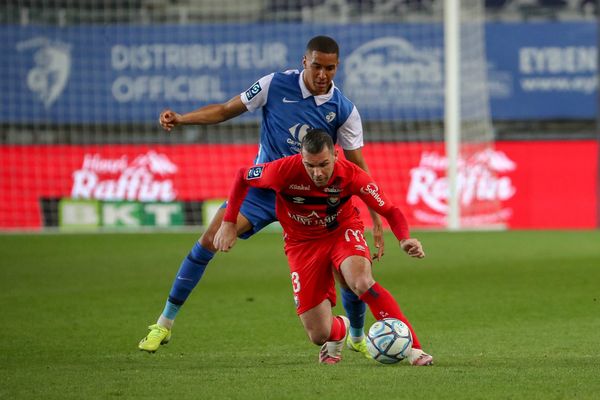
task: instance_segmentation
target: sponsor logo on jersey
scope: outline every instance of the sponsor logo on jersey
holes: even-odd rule
[[[286,141],[290,146],[290,149],[295,152],[300,152],[301,143],[304,137],[308,132],[312,128],[306,124],[296,124],[288,129],[291,137],[288,137]]]
[[[325,118],[328,123],[330,123],[335,119],[336,115],[336,113],[332,111],[333,112],[328,113]]]
[[[327,215],[325,217],[321,217],[316,211],[313,211],[307,215],[297,214],[293,214],[288,211],[289,218],[296,222],[300,223],[304,225],[313,226],[327,226],[337,220],[337,218],[341,211],[338,210],[335,214]]]
[[[351,229],[346,229],[344,236],[345,236],[345,240],[348,242],[355,241],[360,243],[364,243],[366,246],[366,241],[362,232],[363,231]]]
[[[364,246],[360,245],[355,245],[355,249],[359,251],[364,251],[367,249]]]
[[[284,102],[282,103],[296,103],[300,101],[298,100],[291,100],[285,97],[284,97],[282,101]]]
[[[262,89],[259,82],[258,81],[252,85],[245,93],[246,96],[248,100],[250,100],[259,93]]]
[[[290,190],[297,190],[308,191],[310,190],[310,186],[301,184],[292,184],[288,186]]]
[[[256,166],[249,169],[247,175],[247,180],[256,179],[261,177],[262,176],[263,168],[265,167],[261,166]]]
[[[332,186],[333,187],[329,187],[322,189],[327,193],[339,193],[343,190],[342,189],[338,187]]]
[[[380,196],[378,192],[379,190],[378,186],[374,183],[369,183],[365,187],[360,189],[360,192],[364,194],[370,194],[377,202],[380,207],[384,206],[386,204],[385,203]]]

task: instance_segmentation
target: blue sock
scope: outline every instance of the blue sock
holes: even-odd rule
[[[366,309],[366,304],[353,292],[349,289],[345,288],[341,288],[342,299],[342,303],[350,322],[350,336],[359,337],[364,334],[364,328]]]
[[[213,258],[214,253],[204,248],[197,242],[181,264],[180,268],[174,280],[163,314],[167,318],[174,319],[179,310],[201,278],[209,261]]]
[[[177,305],[172,303],[168,300],[167,300],[163,311],[162,314],[165,318],[172,320],[174,320],[181,306],[182,305]]]

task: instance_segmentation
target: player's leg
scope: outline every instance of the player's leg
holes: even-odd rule
[[[205,231],[186,257],[182,262],[173,282],[171,290],[163,312],[159,318],[158,324],[170,329],[179,310],[191,293],[201,279],[208,264],[212,259],[216,251],[213,243],[214,237],[220,226],[225,212],[225,208],[220,208],[216,213]],[[239,236],[251,229],[252,225],[244,215],[238,213],[237,224],[237,230]]]
[[[156,351],[161,344],[165,344],[170,340],[173,323],[180,309],[203,276],[206,267],[216,253],[213,243],[214,236],[221,224],[225,210],[221,208],[217,212],[204,233],[182,262],[173,282],[169,295],[163,310],[158,319],[156,324],[149,326],[150,331],[147,336],[142,339],[138,345],[139,349],[151,352]],[[239,235],[251,229],[253,225],[242,215],[238,215],[237,227]]]
[[[413,349],[409,357],[409,361],[414,365],[433,365],[433,358],[429,355],[423,352],[418,338],[412,326],[406,317],[402,312],[396,301],[390,293],[385,288],[375,281],[372,275],[370,259],[360,256],[349,256],[340,265],[340,271],[349,286],[367,305],[376,319],[391,318],[395,318],[400,320],[405,323],[411,332],[413,340]]]
[[[362,353],[367,358],[371,358],[371,357],[367,350],[366,339],[364,333],[364,328],[366,312],[366,305],[347,285],[335,267],[333,271],[337,282],[339,283],[343,306],[350,323],[349,333],[346,342],[348,348],[353,351]]]
[[[332,244],[331,239],[290,243],[286,236],[285,251],[290,269],[292,286],[297,313],[311,342],[321,346],[319,357],[321,363],[333,364],[341,361],[341,354],[347,334],[349,323],[347,317],[332,316],[332,308],[336,303],[335,281],[333,276],[329,254]]]
[[[338,340],[346,334],[339,329],[339,324],[333,322],[335,318],[332,313],[332,309],[331,304],[328,299],[324,299],[321,303],[299,315],[301,321],[308,337],[311,342],[317,345],[322,345],[329,339]],[[333,333],[333,339],[331,336]]]
[[[221,224],[225,210],[224,205],[217,212],[209,224],[202,236],[182,262],[173,282],[171,290],[162,313],[159,317],[157,323],[149,327],[150,331],[148,335],[141,340],[138,347],[142,350],[153,352],[157,350],[161,344],[167,343],[171,336],[171,329],[175,318],[179,310],[202,277],[207,266],[215,254],[215,249],[213,243],[214,237]],[[237,219],[237,228],[238,236],[245,239],[275,220],[275,197],[273,192],[252,188],[245,199]]]
[[[305,330],[309,338],[313,343],[321,346],[319,357],[320,363],[331,364],[335,364],[341,360],[341,353],[347,333],[349,322],[347,318],[343,316],[333,316],[332,309],[329,299],[325,299],[318,305],[299,315]]]
[[[409,321],[400,309],[397,302],[389,292],[375,281],[372,275],[372,268],[369,249],[362,232],[362,226],[356,225],[352,229],[348,229],[339,236],[332,252],[333,265],[337,268],[349,288],[358,295],[361,300],[365,302],[377,320],[388,317],[396,318],[404,322],[410,330],[413,337],[413,351],[409,357],[412,365],[432,365],[432,357],[422,351],[420,342]]]

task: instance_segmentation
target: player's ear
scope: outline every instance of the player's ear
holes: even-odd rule
[[[307,59],[306,60],[306,55],[303,55],[302,60],[302,64],[304,69],[307,69],[306,63]]]

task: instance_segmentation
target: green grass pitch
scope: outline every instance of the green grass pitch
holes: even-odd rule
[[[279,234],[262,234],[248,241],[239,241],[234,252],[217,256],[177,318],[171,342],[152,355],[137,350],[137,343],[160,313],[178,265],[198,236],[190,233],[121,234],[0,235],[0,301],[2,334],[0,341],[0,399],[494,399],[597,399],[600,394],[600,231],[515,231],[511,232],[417,232],[428,254],[424,260],[414,260],[401,254],[391,234],[386,236],[386,256],[374,268],[375,278],[393,293],[419,334],[426,350],[436,356],[433,368],[413,368],[405,362],[392,366],[380,365],[347,351],[339,365],[327,366],[317,364],[318,347],[309,343],[295,314],[287,266]]]

